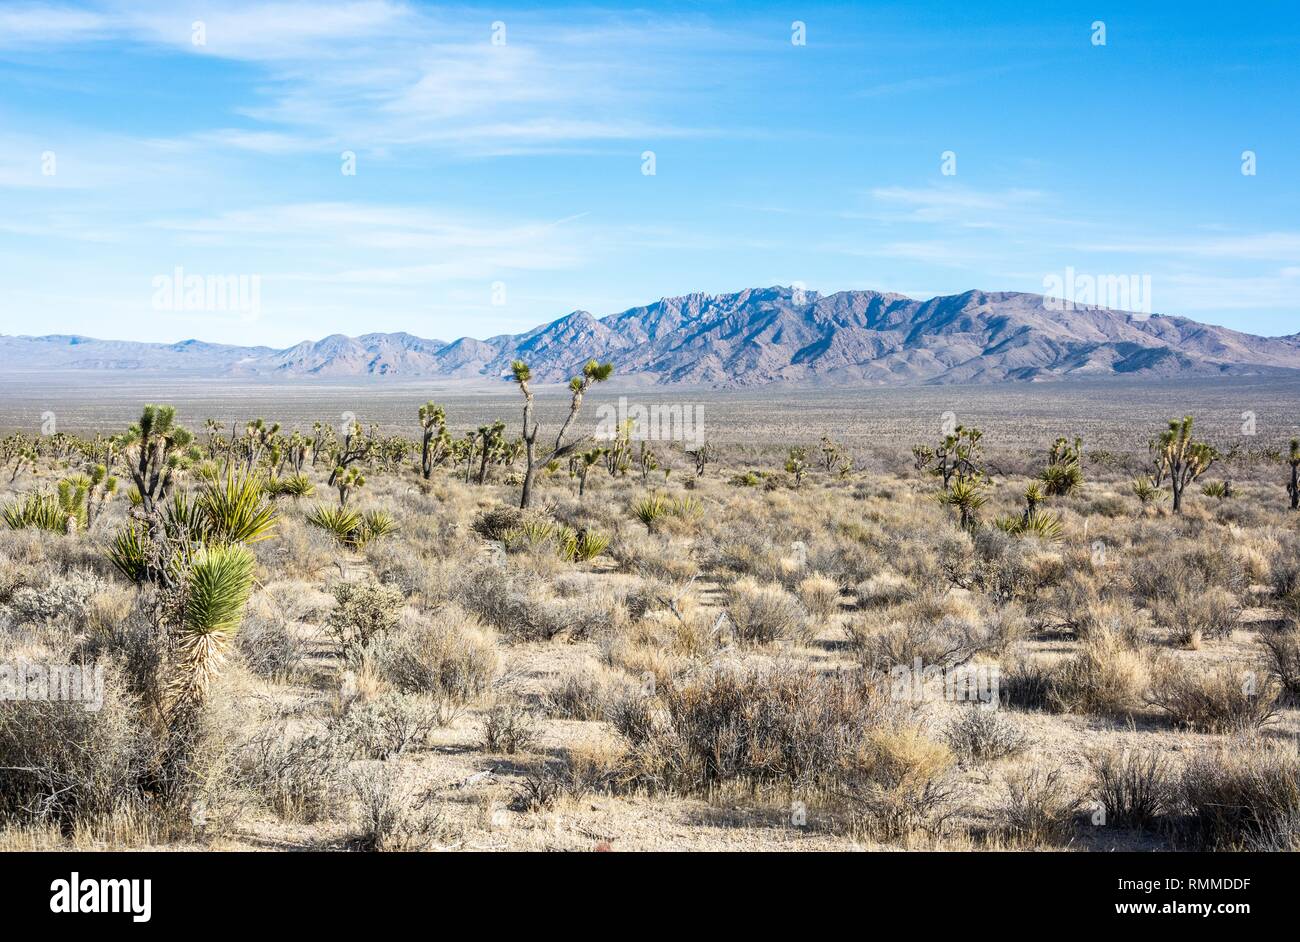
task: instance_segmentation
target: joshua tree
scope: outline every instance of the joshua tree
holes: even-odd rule
[[[1049,464],[1039,476],[1046,486],[1046,496],[1063,496],[1069,494],[1082,484],[1083,480],[1081,465],[1082,450],[1080,438],[1076,437],[1072,445],[1063,437],[1058,437],[1052,447],[1049,456]]]
[[[1290,506],[1292,510],[1300,509],[1300,439],[1291,439],[1290,444],[1288,462],[1290,466],[1290,480],[1288,484],[1288,491],[1290,498]]]
[[[432,470],[446,458],[450,450],[451,438],[447,429],[445,408],[430,401],[419,407],[418,414],[422,432],[421,463],[420,471],[424,479],[430,479]]]
[[[936,495],[940,505],[956,507],[960,515],[960,526],[969,532],[974,530],[976,513],[987,501],[987,496],[980,491],[981,483],[977,478],[955,481],[952,486]]]
[[[480,465],[477,480],[480,485],[486,483],[488,473],[489,463],[501,461],[506,450],[504,435],[506,425],[502,420],[497,420],[491,425],[480,426],[477,431],[479,442]]]
[[[625,475],[631,464],[631,437],[636,424],[635,419],[627,419],[617,427],[610,445],[605,451],[605,461],[606,467],[611,477]]]
[[[141,509],[147,514],[151,514],[172,489],[176,472],[186,466],[195,457],[188,453],[194,438],[188,430],[175,423],[175,407],[149,404],[145,406],[139,423],[129,429],[126,438],[128,443],[127,466],[140,498]]]
[[[822,436],[820,443],[821,462],[825,471],[829,472],[835,469],[837,465],[842,465],[845,458],[845,450],[843,445],[834,441],[828,436]]]
[[[245,441],[244,446],[246,466],[246,470],[250,472],[260,461],[262,456],[273,444],[280,431],[279,422],[268,426],[263,418],[260,417],[247,423],[245,430]]]
[[[643,439],[639,444],[638,465],[643,483],[647,481],[650,473],[657,469],[659,465],[658,457],[652,449],[651,450]]]
[[[715,460],[716,455],[714,447],[708,443],[703,443],[694,450],[688,450],[686,453],[694,462],[697,477],[702,477],[705,471],[707,464]]]
[[[557,433],[554,445],[547,454],[538,454],[536,444],[540,426],[533,420],[534,396],[530,386],[531,370],[523,360],[517,360],[512,363],[512,374],[525,399],[523,414],[523,436],[526,466],[521,495],[521,510],[530,507],[534,477],[537,471],[578,448],[583,439],[576,439],[566,444],[564,440],[580,410],[584,395],[593,383],[606,381],[613,372],[613,363],[598,364],[594,359],[586,362],[581,375],[570,379],[571,402],[569,414]]]
[[[577,478],[579,485],[578,495],[580,499],[584,494],[586,481],[591,469],[604,455],[606,450],[602,448],[594,448],[571,456],[570,461],[571,473]]]
[[[335,467],[328,482],[329,486],[334,486],[340,474],[355,462],[369,457],[375,442],[374,436],[365,434],[359,421],[352,420],[345,426],[343,440],[341,446],[336,448]]]
[[[336,468],[332,476],[334,485],[339,493],[340,507],[345,507],[352,490],[363,487],[365,483],[365,477],[358,468],[345,468],[340,466]]]
[[[937,462],[931,473],[941,478],[944,490],[948,490],[954,480],[959,483],[977,480],[983,475],[979,452],[982,433],[979,429],[957,426],[953,434],[947,435],[933,452],[931,460]],[[913,449],[918,461],[927,449],[920,453]]]
[[[1196,440],[1193,436],[1193,418],[1189,415],[1180,420],[1171,420],[1168,429],[1158,439],[1157,462],[1161,480],[1167,474],[1170,480],[1173,493],[1173,512],[1181,512],[1182,496],[1187,485],[1193,482],[1208,470],[1218,457],[1217,451],[1207,443]]]
[[[793,447],[789,449],[787,460],[784,467],[786,472],[795,475],[795,487],[800,487],[807,465],[807,450],[803,447]]]

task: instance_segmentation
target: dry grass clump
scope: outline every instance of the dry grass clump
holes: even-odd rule
[[[1028,743],[1028,737],[1015,722],[996,709],[975,708],[964,710],[944,728],[944,740],[957,758],[967,765],[983,761],[995,761],[1017,755],[1023,752]]]
[[[840,587],[836,580],[820,573],[813,573],[800,581],[797,590],[798,597],[808,614],[819,624],[826,624],[839,610]]]
[[[1092,635],[1083,645],[1079,653],[1057,665],[1050,674],[1048,703],[1058,711],[1107,716],[1126,716],[1134,714],[1143,705],[1143,696],[1151,679],[1151,659],[1146,653],[1131,646],[1127,639],[1115,632],[1103,631]]]
[[[1207,850],[1300,851],[1300,762],[1293,749],[1246,742],[1194,758],[1185,768],[1178,783],[1178,797],[1184,816],[1182,821],[1186,834],[1195,845]]]
[[[377,638],[367,650],[367,660],[375,674],[398,691],[429,696],[454,706],[469,703],[484,695],[500,674],[501,664],[495,636],[475,619],[452,605],[432,616],[410,618]]]
[[[1292,625],[1281,631],[1259,637],[1259,642],[1265,650],[1265,661],[1267,669],[1280,688],[1279,701],[1291,706],[1300,705],[1300,627]]]
[[[751,577],[742,577],[729,587],[727,611],[739,640],[760,643],[802,637],[808,631],[808,617],[799,600],[779,585],[759,583]]]
[[[1272,679],[1240,667],[1224,666],[1208,671],[1200,671],[1182,662],[1166,659],[1157,669],[1149,694],[1149,701],[1167,714],[1176,725],[1195,731],[1209,733],[1228,733],[1258,729],[1275,716],[1280,689]]]
[[[902,725],[871,729],[849,761],[842,793],[849,802],[856,823],[873,836],[882,840],[900,840],[919,830],[933,833],[940,829],[950,813],[953,791],[948,775],[955,758],[947,746],[929,738],[916,726]]]
[[[518,701],[511,700],[494,705],[483,718],[482,745],[487,752],[494,753],[514,754],[529,751],[535,746],[540,734],[535,713]]]
[[[998,828],[1012,844],[1023,847],[1036,847],[1062,845],[1070,839],[1082,802],[1068,793],[1064,770],[1031,766],[1010,772],[1004,778],[1007,802],[998,810]]]
[[[434,804],[431,791],[420,792],[402,782],[400,770],[391,764],[375,762],[360,766],[350,773],[348,782],[353,800],[356,830],[352,843],[359,850],[384,852],[422,850],[447,831],[444,815]]]
[[[1104,814],[1104,823],[1112,826],[1145,829],[1150,828],[1172,809],[1176,800],[1175,782],[1168,762],[1158,752],[1112,748],[1095,749],[1087,757],[1090,773],[1089,792]]]
[[[300,674],[307,656],[308,646],[280,613],[247,615],[236,638],[236,646],[246,667],[257,675],[279,681],[291,681]]]
[[[917,590],[911,581],[895,572],[885,570],[877,573],[858,583],[854,590],[856,604],[863,609],[898,605],[910,600],[916,596]]]
[[[629,742],[640,782],[690,793],[732,780],[754,785],[782,783],[794,786],[834,782],[842,773],[842,757],[855,752],[867,730],[880,721],[886,702],[882,691],[854,673],[823,677],[793,666],[737,667],[710,669],[663,684],[655,697],[635,697],[620,702],[612,720]]]

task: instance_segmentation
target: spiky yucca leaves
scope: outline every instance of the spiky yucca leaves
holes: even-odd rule
[[[1130,488],[1141,504],[1146,504],[1160,496],[1161,491],[1152,481],[1149,477],[1144,476],[1134,479],[1130,484]]]
[[[300,472],[269,480],[265,486],[266,493],[271,497],[290,496],[296,499],[302,497],[311,496],[315,490],[315,486],[305,474]]]
[[[1035,510],[1019,518],[1004,518],[997,521],[997,526],[1010,535],[1033,536],[1047,542],[1056,542],[1062,539],[1064,530],[1062,521],[1058,516],[1041,510]]]
[[[981,490],[981,481],[977,478],[954,481],[949,489],[940,492],[934,497],[941,506],[955,507],[958,511],[960,527],[968,531],[973,529],[977,512],[989,499]]]
[[[237,476],[229,470],[223,480],[206,481],[195,504],[204,529],[201,536],[205,543],[225,545],[256,542],[270,538],[277,521],[276,510],[265,500],[263,479],[251,474]]]
[[[632,509],[633,515],[649,528],[653,529],[657,520],[671,512],[670,502],[664,495],[656,493],[642,498],[635,503]]]
[[[56,495],[34,493],[28,495],[22,500],[9,503],[4,508],[2,513],[6,525],[11,529],[22,529],[33,528],[53,532],[67,532],[67,516]]]
[[[398,528],[395,518],[388,511],[376,510],[359,513],[344,507],[319,506],[307,515],[307,522],[330,533],[338,542],[352,549],[360,549],[372,541],[395,532]]]
[[[568,562],[586,562],[602,554],[608,547],[611,541],[610,537],[584,528],[575,531],[568,527],[559,527],[555,537],[560,557]]]
[[[245,607],[252,589],[255,561],[251,552],[242,544],[204,547],[191,560],[186,576],[184,604],[179,623],[172,628],[174,637],[173,660],[167,687],[167,708],[169,715],[176,716],[203,705],[212,681],[217,675],[242,621]]]
[[[1230,491],[1228,486],[1225,482],[1219,481],[1206,483],[1202,488],[1201,492],[1204,496],[1219,499],[1224,499],[1230,495]]]

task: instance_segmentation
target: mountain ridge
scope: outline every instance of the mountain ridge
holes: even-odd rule
[[[450,380],[497,380],[507,376],[512,359],[527,359],[538,382],[562,382],[590,358],[615,361],[619,377],[664,385],[747,387],[773,384],[859,386],[1049,381],[1073,376],[1124,375],[1215,375],[1300,370],[1300,334],[1266,338],[1171,315],[1147,315],[1095,306],[1063,306],[1035,293],[972,291],[920,300],[891,292],[845,291],[827,294],[775,286],[721,294],[690,293],[600,317],[579,309],[520,334],[446,341],[422,338],[404,331],[349,336],[336,334],[282,348],[220,344],[190,339],[168,344],[105,340],[78,335],[0,336],[0,371],[80,370],[275,378],[411,377]]]

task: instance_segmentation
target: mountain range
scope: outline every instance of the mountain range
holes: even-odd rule
[[[68,335],[0,336],[0,373],[81,370],[220,377],[353,378],[372,376],[494,381],[507,376],[512,359],[525,359],[540,382],[562,382],[590,358],[614,361],[619,378],[646,383],[744,388],[768,384],[877,385],[984,383],[1114,375],[1142,376],[1248,374],[1300,369],[1300,333],[1269,339],[1175,316],[1139,314],[1091,306],[1060,310],[1060,302],[1030,293],[973,291],[921,301],[890,292],[848,291],[825,295],[778,286],[723,294],[689,294],[600,318],[578,310],[522,334],[440,341],[398,332],[349,337],[337,334],[284,349],[222,345],[193,340],[167,344],[104,340]]]

